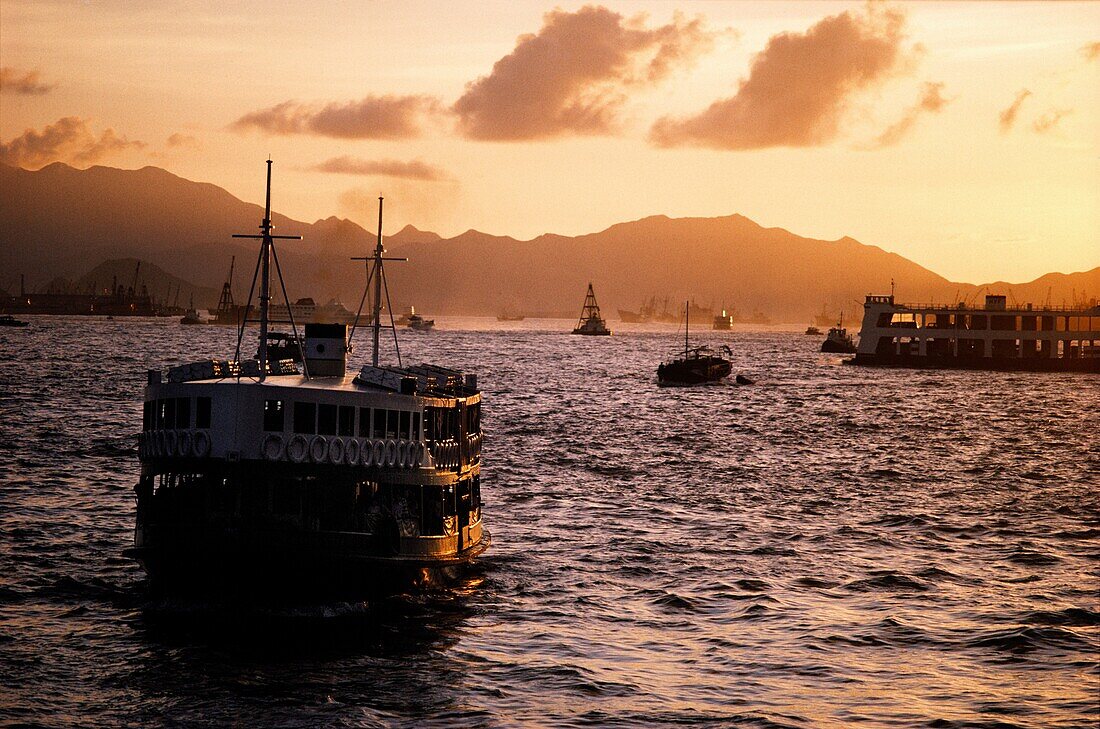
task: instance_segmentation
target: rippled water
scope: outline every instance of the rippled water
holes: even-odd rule
[[[593,339],[560,334],[572,323],[527,321],[505,330],[486,320],[442,320],[436,333],[402,335],[403,354],[475,370],[486,395],[483,495],[494,547],[462,584],[444,593],[400,596],[375,605],[306,605],[243,613],[226,606],[152,601],[138,568],[119,555],[132,539],[140,394],[145,368],[226,353],[234,332],[158,321],[38,319],[29,330],[0,330],[0,722],[57,725],[429,725],[544,726],[682,724],[753,726],[1095,727],[1100,719],[1100,443],[1100,378],[1090,375],[853,369],[815,351],[816,340],[793,333],[739,331],[701,335],[733,346],[736,371],[757,380],[748,387],[658,388],[654,366],[678,335],[655,327]]]

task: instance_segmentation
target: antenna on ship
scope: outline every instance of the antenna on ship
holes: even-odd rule
[[[352,257],[352,260],[363,260],[367,269],[367,281],[349,338],[349,344],[358,324],[367,295],[373,280],[374,288],[371,323],[372,329],[372,366],[377,367],[379,359],[379,343],[381,326],[382,293],[384,288],[386,300],[386,307],[389,313],[390,327],[393,332],[394,344],[399,366],[401,366],[401,358],[392,309],[383,263],[385,261],[408,261],[405,257],[384,257],[385,250],[382,241],[382,229],[383,197],[379,195],[378,221],[376,245],[372,257]]]
[[[266,192],[264,217],[260,226],[261,235],[233,234],[233,238],[261,239],[261,248],[247,302],[244,316],[241,318],[235,357],[239,362],[241,341],[247,324],[249,320],[247,316],[255,288],[257,276],[260,276],[260,308],[259,381],[265,381],[268,362],[267,338],[269,318],[270,292],[270,259],[274,259],[276,270],[284,298],[286,298],[286,289],[274,244],[274,239],[302,240],[302,235],[275,235],[271,233],[274,227],[271,222],[271,179],[272,159],[267,160]],[[292,312],[288,306],[288,313],[295,342],[300,343]],[[303,367],[306,377],[310,376],[303,356]]]

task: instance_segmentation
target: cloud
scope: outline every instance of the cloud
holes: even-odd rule
[[[1093,61],[1100,57],[1100,41],[1092,42],[1086,44],[1080,49],[1082,53],[1087,61]]]
[[[330,159],[313,167],[313,170],[330,173],[370,176],[383,176],[428,181],[441,181],[451,179],[442,169],[417,160],[407,162],[392,160],[366,160],[345,156]]]
[[[106,129],[98,139],[89,128],[86,120],[73,116],[61,118],[52,125],[47,125],[41,132],[31,129],[26,130],[24,134],[6,143],[0,143],[0,161],[12,165],[27,167],[37,167],[57,161],[66,161],[82,164],[90,164],[117,153],[132,149],[142,149],[146,146],[144,142],[131,140],[118,136],[113,129]]]
[[[1023,102],[1032,95],[1031,91],[1025,88],[1020,91],[1012,103],[1006,108],[1000,112],[999,119],[1000,132],[1003,134],[1008,132],[1013,128]]]
[[[311,105],[293,101],[286,101],[271,107],[246,114],[235,121],[229,128],[242,132],[254,129],[275,135],[308,134],[343,139],[407,139],[419,136],[423,117],[440,109],[438,100],[425,96],[372,96],[356,101],[343,103],[333,102],[323,105]]]
[[[905,16],[901,11],[871,5],[866,14],[843,13],[824,18],[804,33],[783,33],[772,37],[752,62],[748,78],[741,80],[734,96],[714,102],[707,110],[687,118],[663,117],[651,128],[650,142],[663,147],[690,145],[733,150],[746,150],[781,146],[802,147],[823,145],[837,137],[842,119],[856,93],[881,83],[907,67],[911,57],[902,47]]]
[[[677,68],[686,66],[712,47],[715,34],[705,29],[701,19],[686,21],[678,14],[669,25],[646,29],[643,16],[627,20],[603,6],[586,6],[573,13],[558,9],[546,13],[539,33],[520,36],[513,51],[496,62],[490,74],[468,84],[464,94],[453,104],[461,133],[472,139],[502,141],[545,139],[574,134],[580,135],[609,134],[616,128],[618,114],[626,100],[626,88],[657,84]]]
[[[193,136],[177,132],[170,135],[166,141],[167,145],[172,148],[187,147],[199,147],[199,140]]]
[[[897,145],[913,128],[921,115],[928,113],[939,113],[950,100],[942,96],[944,83],[925,82],[922,86],[921,95],[917,102],[906,110],[901,119],[886,129],[875,141],[873,148],[881,148]]]
[[[54,87],[39,82],[39,73],[35,71],[29,71],[21,73],[12,67],[0,67],[0,92],[22,95],[42,95],[47,93]]]
[[[1055,131],[1057,126],[1063,118],[1073,113],[1073,109],[1052,109],[1035,120],[1032,124],[1032,130],[1039,134],[1051,133]]]

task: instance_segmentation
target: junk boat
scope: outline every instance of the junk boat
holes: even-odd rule
[[[384,261],[405,260],[383,256],[380,197],[377,245],[366,262],[368,291],[373,283],[372,356],[355,375],[346,372],[350,341],[345,324],[306,324],[304,334],[305,357],[300,370],[291,360],[275,360],[269,347],[270,267],[272,260],[286,299],[274,240],[301,238],[271,234],[271,161],[267,161],[267,201],[259,235],[239,236],[261,240],[258,265],[260,347],[257,359],[203,361],[148,373],[139,450],[140,466],[134,546],[126,552],[145,568],[154,586],[235,594],[359,595],[434,583],[453,576],[490,546],[490,534],[483,526],[480,491],[481,399],[475,375],[436,365],[403,366],[391,315],[397,366],[379,364]],[[238,329],[238,353],[246,322]]]
[[[856,365],[1004,370],[1100,372],[1100,306],[1095,301],[1088,305],[1035,307],[1030,304],[1009,306],[1004,295],[986,295],[984,308],[970,308],[964,303],[950,305],[896,303],[892,295],[867,295],[856,356],[850,362]]]
[[[589,283],[585,300],[578,323],[572,334],[596,336],[610,336],[613,332],[607,328],[605,320],[600,316],[600,310],[595,298],[592,284]]]
[[[821,347],[821,352],[832,353],[855,353],[857,348],[853,338],[843,326],[843,312],[837,322],[836,326],[831,327],[827,336]]]
[[[690,347],[689,335],[690,306],[685,305],[685,336],[683,352],[670,357],[658,366],[657,374],[659,384],[691,385],[720,381],[729,375],[732,369],[730,360],[723,357],[706,346]],[[719,351],[733,356],[728,346],[723,345]]]

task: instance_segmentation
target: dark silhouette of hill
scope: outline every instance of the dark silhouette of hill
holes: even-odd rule
[[[491,315],[507,310],[575,316],[579,312],[587,283],[592,281],[605,315],[614,319],[618,308],[636,310],[643,299],[669,296],[671,307],[688,297],[702,304],[763,311],[776,320],[805,321],[824,305],[854,321],[865,293],[887,293],[894,279],[900,301],[978,301],[983,293],[1007,293],[1017,301],[1061,303],[1100,292],[1100,268],[1074,274],[1049,274],[1027,284],[956,284],[898,255],[845,237],[835,241],[804,238],[779,228],[764,228],[739,214],[724,217],[671,219],[661,215],[618,224],[600,232],[574,237],[547,234],[526,242],[471,230],[448,240],[410,225],[385,239],[388,250],[411,260],[387,267],[396,309],[412,304],[426,313]],[[236,253],[235,295],[243,301],[254,271],[256,246],[229,238],[232,233],[255,231],[263,212],[259,206],[241,201],[214,185],[192,182],[153,167],[130,171],[96,166],[82,171],[56,163],[35,172],[0,165],[0,287],[18,289],[18,272],[26,272],[29,282],[45,282],[57,276],[75,278],[103,259],[137,256],[199,286],[218,291]],[[306,240],[281,242],[279,252],[291,297],[340,298],[351,308],[358,303],[365,277],[363,267],[347,260],[372,249],[375,235],[349,220],[332,217],[309,224],[273,214],[278,234],[302,234]]]

